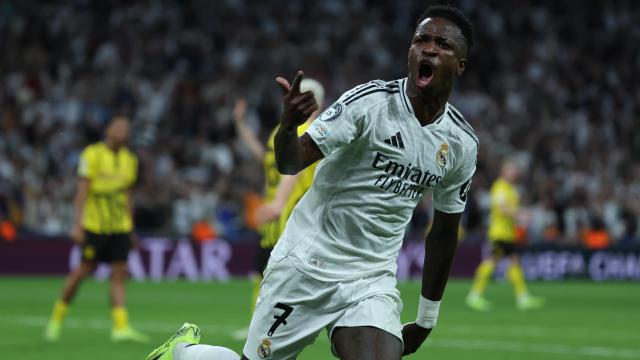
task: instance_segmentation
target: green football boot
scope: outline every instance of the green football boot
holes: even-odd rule
[[[480,311],[488,311],[492,308],[490,302],[481,296],[473,295],[469,295],[466,299],[466,305],[475,310]]]
[[[173,350],[176,345],[183,342],[191,344],[200,344],[201,333],[200,330],[196,325],[188,323],[184,323],[180,329],[170,338],[163,344],[150,353],[146,358],[146,360],[173,360]]]
[[[129,342],[148,343],[149,341],[148,336],[143,334],[131,327],[128,326],[122,329],[112,329],[111,338],[112,342]]]
[[[62,321],[49,320],[49,321],[46,327],[44,335],[45,340],[49,342],[57,342],[59,339],[61,331],[62,325]]]
[[[539,309],[544,307],[545,301],[543,298],[531,296],[529,295],[526,295],[518,297],[517,302],[517,308],[520,310],[524,310]]]

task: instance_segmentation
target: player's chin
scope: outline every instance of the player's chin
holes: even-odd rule
[[[418,92],[419,90],[419,95],[424,98],[425,97],[431,97],[436,93],[438,88],[436,84],[430,83],[422,86],[417,86]]]

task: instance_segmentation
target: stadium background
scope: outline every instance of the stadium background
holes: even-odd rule
[[[100,138],[104,124],[115,114],[127,114],[134,122],[132,146],[141,159],[141,176],[136,189],[136,226],[144,244],[134,276],[160,281],[131,284],[129,293],[133,319],[159,340],[170,332],[173,322],[200,321],[229,346],[240,347],[226,335],[228,329],[242,326],[249,318],[249,285],[244,281],[218,282],[230,275],[248,273],[257,236],[245,220],[247,208],[262,186],[262,172],[234,133],[231,112],[237,98],[248,99],[250,124],[264,139],[279,117],[280,95],[273,80],[276,75],[292,76],[299,67],[325,85],[328,103],[353,86],[374,79],[396,79],[406,74],[406,53],[417,15],[428,5],[420,1],[201,1],[66,1],[62,2],[0,1],[0,275],[0,343],[12,358],[84,358],[98,348],[107,358],[141,358],[147,348],[138,346],[110,347],[105,334],[107,316],[104,283],[86,284],[74,309],[72,325],[61,344],[51,347],[40,341],[41,330],[62,278],[23,276],[63,274],[73,261],[66,235],[71,225],[76,166],[81,148]],[[462,280],[451,283],[441,329],[418,355],[460,359],[613,358],[640,358],[637,329],[640,269],[639,231],[640,205],[640,52],[640,5],[633,1],[466,1],[455,2],[474,22],[477,40],[466,73],[461,77],[451,101],[464,113],[481,140],[479,161],[465,217],[455,275],[468,276],[482,255],[488,211],[488,189],[504,156],[514,157],[524,169],[521,186],[524,206],[521,241],[528,248],[524,268],[529,278],[551,280],[579,278],[579,282],[533,283],[533,290],[548,298],[549,306],[536,314],[521,314],[512,309],[507,287],[493,286],[504,307],[489,316],[472,313],[461,304],[468,285]],[[403,279],[419,272],[419,248],[432,211],[428,202],[417,209],[408,233],[402,261]],[[403,283],[406,319],[413,317],[417,283]],[[216,241],[192,242],[194,224],[207,224],[216,234]],[[320,340],[304,359],[328,358],[327,345]],[[608,246],[596,249],[587,246],[591,236],[606,237]],[[203,283],[161,282],[166,278],[188,278],[207,281]],[[615,284],[593,281],[626,280]]]

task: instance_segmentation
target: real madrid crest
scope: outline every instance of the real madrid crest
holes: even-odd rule
[[[436,155],[436,162],[440,167],[444,167],[446,165],[447,161],[447,156],[449,149],[449,145],[446,143],[442,143]]]
[[[271,355],[271,341],[267,339],[263,339],[261,343],[258,347],[257,352],[260,358],[262,359],[266,359],[270,357]]]

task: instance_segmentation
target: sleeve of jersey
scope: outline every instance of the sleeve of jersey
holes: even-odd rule
[[[473,147],[464,151],[461,165],[457,170],[447,177],[434,188],[433,193],[433,205],[436,210],[446,213],[460,213],[464,211],[466,204],[468,194],[470,190],[473,175],[476,169],[477,151],[477,147]]]
[[[346,106],[340,99],[327,109],[317,118],[312,123],[306,132],[315,142],[325,157],[330,155],[336,150],[350,143],[359,137],[363,130],[363,116],[357,116],[353,106]]]
[[[96,174],[96,169],[95,158],[94,153],[91,148],[88,147],[83,150],[81,154],[80,154],[78,167],[77,174],[79,177],[84,178],[90,180],[94,179]]]

